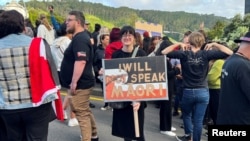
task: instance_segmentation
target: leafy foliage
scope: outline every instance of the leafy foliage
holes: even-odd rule
[[[237,43],[236,45],[233,41],[236,39],[241,37],[245,35],[245,33],[249,31],[250,27],[250,14],[246,14],[243,18],[241,15],[238,14],[234,16],[231,23],[228,24],[224,29],[223,41],[227,42],[230,47],[233,48],[237,47]]]
[[[224,32],[224,29],[226,25],[225,23],[221,21],[217,21],[210,31],[207,32],[208,36],[209,41],[210,40],[214,40],[212,39],[217,40],[221,40],[223,36]]]
[[[45,2],[47,1],[40,2],[36,0],[33,0],[25,4],[30,8],[28,9],[33,8],[37,10],[48,11],[47,8],[49,5],[53,5],[55,9],[55,13],[62,17],[65,17],[69,11],[74,10],[78,10],[82,11],[86,15],[94,15],[96,21],[92,21],[92,19],[87,19],[92,23],[110,23],[104,26],[110,27],[113,26],[120,27],[124,25],[134,25],[135,21],[145,21],[149,22],[162,24],[164,30],[179,32],[183,33],[188,30],[199,30],[199,24],[203,22],[205,23],[205,27],[209,29],[213,27],[215,23],[219,20],[223,21],[228,22],[229,20],[223,17],[219,17],[212,15],[202,15],[190,13],[182,12],[169,12],[153,10],[136,10],[126,7],[122,7],[116,8],[105,6],[99,3],[93,3],[75,0],[52,0],[52,2]],[[90,17],[85,16],[88,18]],[[33,16],[36,17],[38,16]]]
[[[204,29],[207,33],[209,40],[222,41],[228,42],[226,43],[233,48],[237,45],[233,41],[233,40],[242,36],[249,30],[250,26],[250,14],[247,14],[243,17],[239,14],[231,19],[215,16],[213,14],[207,15],[208,14],[199,15],[201,14],[187,13],[182,11],[178,12],[170,12],[154,10],[137,10],[126,7],[112,8],[114,7],[105,6],[99,3],[93,3],[75,0],[53,0],[48,2],[48,0],[44,0],[41,2],[36,0],[32,0],[26,3],[32,23],[34,24],[36,19],[40,16],[38,15],[42,13],[49,15],[47,6],[52,5],[55,7],[54,11],[56,19],[60,22],[63,22],[67,15],[69,11],[74,10],[78,10],[83,12],[87,20],[91,23],[90,27],[90,31],[94,31],[94,23],[98,23],[110,29],[114,27],[120,27],[124,25],[130,25],[134,26],[135,21],[144,21],[154,23],[158,23],[163,25],[163,30],[167,31],[167,35],[177,40],[181,40],[183,33],[189,30],[193,31],[198,30],[201,23],[204,23]],[[173,34],[178,33],[180,34]]]

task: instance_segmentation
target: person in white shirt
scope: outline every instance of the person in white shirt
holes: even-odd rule
[[[37,37],[40,37],[44,39],[48,42],[49,45],[53,45],[52,44],[55,38],[55,33],[53,27],[49,24],[48,20],[45,15],[41,14],[40,17],[41,24],[38,27],[37,33]]]
[[[51,46],[51,50],[53,57],[54,61],[56,65],[59,76],[60,76],[60,69],[62,60],[64,56],[64,52],[69,45],[71,41],[72,37],[72,34],[67,33],[66,30],[66,23],[62,23],[60,27],[60,32],[58,32],[58,38],[55,39]],[[74,126],[78,126],[79,124],[75,116],[74,112],[70,109],[70,118],[68,121],[68,126],[72,127]],[[68,119],[66,111],[67,107],[68,109],[69,104],[69,100],[70,96],[68,95],[67,94],[64,98],[63,102],[64,116],[64,120]]]

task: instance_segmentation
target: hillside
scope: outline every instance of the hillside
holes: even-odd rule
[[[192,13],[180,12],[170,12],[154,10],[137,10],[126,7],[115,8],[106,6],[99,4],[87,2],[82,1],[81,3],[76,0],[61,0],[61,2],[54,1],[52,2],[40,2],[33,0],[34,1],[26,2],[26,6],[30,9],[40,10],[46,12],[48,5],[53,5],[55,8],[55,13],[61,17],[65,17],[69,11],[74,10],[78,10],[83,11],[85,15],[89,15],[94,16],[91,18],[86,16],[88,20],[92,23],[100,22],[98,23],[104,22],[108,27],[113,26],[133,25],[135,21],[143,21],[162,24],[164,30],[180,32],[182,33],[188,30],[195,30],[199,29],[199,25],[204,22],[205,30],[209,30],[214,26],[217,21],[220,21],[228,23],[229,19],[212,15],[201,15]]]

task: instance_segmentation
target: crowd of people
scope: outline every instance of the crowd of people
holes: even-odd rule
[[[162,134],[175,137],[179,141],[200,141],[204,122],[208,118],[216,125],[250,125],[250,96],[248,92],[250,79],[248,73],[250,69],[250,31],[244,37],[234,40],[239,46],[234,52],[225,43],[209,42],[203,30],[185,32],[182,42],[172,43],[168,37],[155,36],[151,37],[149,32],[145,31],[142,35],[131,26],[114,27],[110,30],[98,23],[95,24],[95,29],[92,34],[88,29],[89,23],[81,11],[70,11],[62,24],[58,23],[53,14],[53,6],[49,6],[49,17],[42,14],[36,22],[36,27],[32,26],[31,22],[15,10],[1,11],[0,18],[0,58],[1,62],[0,85],[0,140],[12,141],[33,141],[38,140],[47,141],[49,123],[57,118],[59,120],[67,120],[66,108],[70,106],[70,118],[67,122],[69,126],[79,126],[81,131],[81,141],[99,141],[97,130],[98,126],[90,109],[96,107],[89,101],[95,84],[99,82],[104,91],[102,75],[105,71],[102,65],[102,59],[131,58],[137,46],[135,57],[166,55],[167,77],[168,92],[169,100],[156,101],[156,105],[160,108],[159,113],[159,130]],[[104,111],[109,109],[113,110],[112,135],[128,141],[136,140],[143,141],[147,140],[144,135],[144,126],[145,110],[147,106],[147,101],[132,102],[121,109],[113,109],[106,103],[100,108]],[[176,128],[172,126],[172,116],[181,115],[185,135],[181,136],[175,134]],[[135,135],[133,112],[138,111],[138,116],[140,136]],[[61,103],[60,87],[67,89],[67,94]],[[174,105],[171,104],[174,97]],[[38,74],[42,69],[43,73]]]

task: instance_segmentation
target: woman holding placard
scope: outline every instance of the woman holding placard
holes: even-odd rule
[[[124,141],[130,141],[134,140],[141,141],[145,141],[144,134],[144,110],[146,107],[146,102],[131,102],[131,104],[130,104],[124,108],[120,109],[115,109],[113,110],[112,131],[112,135],[124,138]],[[123,46],[120,50],[118,50],[112,54],[112,59],[115,58],[130,58],[135,50],[135,31],[133,27],[129,26],[125,26],[121,29],[120,33],[121,39]],[[141,49],[138,49],[137,54],[136,52],[135,57],[137,57],[146,56],[146,52]],[[138,121],[139,127],[138,125],[138,130],[135,127],[134,117],[134,113],[138,113]],[[135,134],[139,129],[139,136]]]

